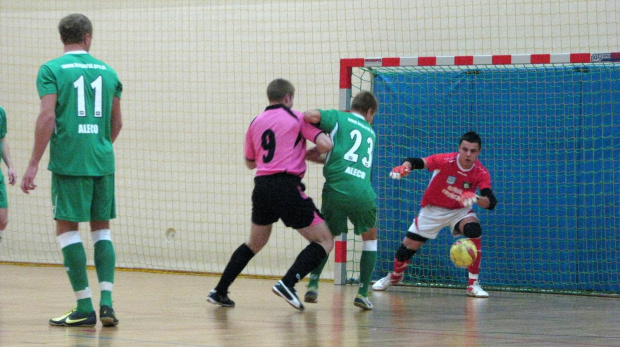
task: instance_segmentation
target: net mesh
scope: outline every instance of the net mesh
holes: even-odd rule
[[[243,164],[243,136],[252,118],[266,107],[265,87],[274,78],[285,77],[296,86],[295,109],[338,108],[339,60],[344,57],[429,56],[468,54],[582,52],[609,52],[619,49],[619,13],[617,0],[567,2],[559,0],[489,1],[348,1],[216,0],[165,0],[154,2],[118,0],[90,2],[78,10],[74,1],[1,0],[0,5],[0,45],[2,53],[0,103],[8,115],[8,138],[15,167],[20,180],[29,160],[39,103],[35,82],[39,65],[62,54],[62,47],[56,28],[61,17],[80,10],[93,21],[94,35],[90,53],[114,67],[124,85],[123,99],[124,128],[115,144],[118,218],[111,223],[119,267],[173,271],[222,272],[233,250],[248,238],[252,173]],[[9,225],[0,246],[0,261],[63,264],[55,237],[50,194],[50,180],[45,153],[36,181],[38,189],[25,196],[17,187],[6,187],[9,201]],[[280,277],[307,243],[296,233],[277,222],[269,244],[251,261],[244,274]],[[307,192],[320,206],[321,166],[310,164],[305,180]],[[399,239],[415,208],[405,204],[386,232],[399,233],[390,238]],[[436,150],[454,149],[456,131],[443,138],[426,137]],[[87,225],[81,226],[89,261],[93,259]],[[416,201],[417,188],[399,198],[404,202]],[[322,278],[332,279],[333,254]],[[409,129],[393,127],[392,134],[411,136]],[[374,73],[364,72],[367,85],[374,83]],[[381,191],[379,198],[382,202],[397,200]],[[520,204],[519,198],[510,202],[502,196],[502,204]],[[490,139],[489,146],[509,145]],[[538,247],[526,239],[518,244]],[[383,173],[393,162],[377,168]],[[617,224],[617,218],[599,222]],[[417,179],[424,181],[423,173],[416,172]],[[399,106],[409,113],[412,105]],[[532,207],[532,217],[541,212]],[[492,157],[485,152],[486,165]],[[485,223],[493,218],[484,216]]]
[[[494,211],[475,208],[483,228],[483,249],[481,279],[486,286],[515,290],[620,293],[619,265],[620,187],[620,63],[603,64],[566,64],[495,66],[445,66],[354,69],[353,90],[372,87],[380,102],[380,115],[374,119],[378,139],[373,181],[379,197],[379,261],[374,275],[376,280],[391,271],[394,254],[419,209],[419,201],[432,175],[425,170],[415,171],[403,181],[390,180],[387,176],[393,166],[399,165],[406,157],[423,157],[437,153],[456,152],[460,135],[472,129],[482,135],[483,149],[479,158],[491,174],[493,190],[500,203]],[[437,239],[427,242],[414,257],[403,283],[435,286],[466,286],[467,271],[455,268],[450,262],[448,250],[454,239],[446,227]],[[361,244],[351,239],[349,278],[355,279]]]

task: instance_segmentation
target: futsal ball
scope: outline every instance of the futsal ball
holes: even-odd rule
[[[476,260],[477,256],[477,249],[474,243],[469,239],[462,238],[458,240],[451,246],[450,251],[450,258],[454,265],[461,268],[467,268]]]

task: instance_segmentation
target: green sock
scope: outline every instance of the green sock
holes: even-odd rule
[[[328,257],[325,257],[321,263],[310,273],[309,280],[308,288],[312,287],[314,288],[318,288],[320,276],[328,260]]]
[[[112,287],[114,282],[114,278],[116,261],[115,252],[113,244],[110,240],[98,240],[94,246],[94,257],[98,281],[101,290],[100,305],[112,307]]]
[[[86,267],[86,255],[82,242],[73,243],[62,248],[62,252],[64,260],[64,264],[71,284],[74,291],[78,297],[77,304],[77,311],[87,313],[93,311],[90,289],[88,283],[88,279]]]
[[[375,268],[376,261],[377,257],[377,251],[363,251],[360,260],[360,286],[357,293],[367,298],[368,294],[368,290],[371,279],[372,274]]]

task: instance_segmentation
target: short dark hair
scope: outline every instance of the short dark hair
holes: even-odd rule
[[[356,95],[353,99],[351,103],[351,110],[360,112],[365,114],[368,110],[372,109],[376,112],[378,108],[378,101],[374,94],[368,91],[362,91]]]
[[[292,83],[285,79],[279,78],[269,83],[267,90],[267,97],[270,102],[277,101],[281,101],[288,94],[294,97],[295,89]]]
[[[480,149],[482,148],[482,142],[480,137],[477,133],[473,131],[469,131],[462,135],[459,142],[459,146],[464,141],[466,141],[472,143],[476,143],[478,144]]]
[[[74,13],[66,16],[59,21],[58,29],[60,34],[61,40],[64,44],[68,44],[79,43],[83,42],[85,34],[89,34],[92,35],[93,29],[91,21],[83,14]]]

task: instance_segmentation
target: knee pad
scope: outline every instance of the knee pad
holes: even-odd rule
[[[467,237],[468,238],[479,238],[482,234],[482,230],[480,224],[475,222],[470,222],[466,224],[465,223],[463,230],[463,235]]]
[[[413,250],[406,248],[404,244],[401,244],[401,245],[396,252],[395,257],[398,261],[405,262],[409,260],[416,252],[416,250]]]
[[[406,237],[414,241],[418,241],[424,243],[428,240],[428,238],[421,236],[412,232],[407,232]]]

